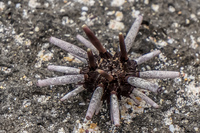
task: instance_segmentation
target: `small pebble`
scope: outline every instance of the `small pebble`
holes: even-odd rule
[[[78,1],[78,2],[89,6],[93,6],[95,2],[94,0],[76,0],[74,1]]]
[[[64,128],[60,128],[58,131],[58,133],[65,133],[65,132]]]
[[[82,11],[88,11],[88,7],[84,6],[83,8],[82,6]]]
[[[120,30],[124,29],[125,26],[124,25],[122,22],[119,22],[115,20],[110,20],[109,27],[111,29],[116,30]]]
[[[2,2],[0,2],[0,12],[2,12],[4,10],[5,6],[6,5]]]
[[[168,9],[170,12],[175,12],[175,8],[173,6],[169,6]]]
[[[198,127],[194,127],[194,129],[196,132],[199,131]]]
[[[172,133],[174,133],[175,130],[173,125],[171,125],[170,124],[169,129]]]
[[[39,31],[39,27],[36,26],[34,30],[37,32]]]
[[[158,12],[159,10],[159,5],[157,4],[152,4],[151,7],[155,12]]]
[[[111,2],[111,6],[119,7],[123,5],[125,2],[125,0],[114,0]]]
[[[116,19],[117,21],[121,21],[123,18],[123,13],[118,11],[115,13]]]
[[[42,5],[36,1],[38,0],[30,0],[28,4],[28,6],[32,8],[37,8],[35,7]]]
[[[148,5],[149,4],[149,0],[144,0],[144,4]]]
[[[197,21],[198,20],[195,14],[191,14],[190,16],[192,20]]]

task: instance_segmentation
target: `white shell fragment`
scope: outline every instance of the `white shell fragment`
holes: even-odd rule
[[[103,93],[103,88],[99,86],[99,88],[98,86],[94,92],[89,105],[86,115],[86,119],[89,120],[93,117],[94,113],[98,108],[99,106],[99,102],[100,104]]]
[[[154,78],[158,79],[171,78],[175,78],[180,76],[180,72],[170,71],[146,71],[144,72],[139,72],[139,77],[144,78]]]
[[[155,108],[159,108],[159,105],[156,103],[143,93],[139,91],[136,89],[135,88],[132,92],[133,94],[139,97],[145,101],[145,102],[149,104]]]
[[[72,67],[60,66],[52,65],[50,65],[47,67],[49,71],[50,70],[64,73],[71,75],[70,74],[72,75],[75,74],[80,74],[80,69]]]
[[[110,106],[111,110],[110,108],[111,113],[110,111],[111,116],[111,120],[112,120],[115,126],[120,126],[120,121],[119,106],[118,99],[116,95],[117,94],[111,94],[111,99],[110,103],[111,105]]]
[[[81,57],[87,59],[87,52],[84,50],[74,45],[59,39],[54,37],[50,37],[49,41],[55,45],[61,48],[66,51]]]
[[[138,16],[130,29],[125,39],[126,50],[127,52],[128,53],[132,46],[136,36],[138,33],[138,31],[143,19],[143,16]]]
[[[76,96],[76,95],[86,89],[82,86],[84,85],[82,85],[80,86],[68,93],[63,97],[59,100],[63,101],[66,100],[74,96]]]
[[[56,85],[70,84],[79,82],[84,81],[84,75],[82,74],[78,74],[80,75],[69,75],[63,76],[52,78],[50,78],[42,80],[38,80],[38,81],[37,85],[41,87],[43,86]]]
[[[129,77],[127,81],[127,82],[133,86],[138,87],[136,88],[141,88],[152,91],[153,92],[157,93],[159,88],[159,86],[148,81],[137,77]]]
[[[92,43],[82,36],[78,34],[76,37],[76,38],[88,48],[90,48],[92,51],[93,52],[97,55],[99,54],[98,50],[96,49]]]
[[[137,62],[138,66],[139,65],[151,59],[161,53],[161,51],[159,50],[155,50],[155,51],[148,53],[134,60]]]

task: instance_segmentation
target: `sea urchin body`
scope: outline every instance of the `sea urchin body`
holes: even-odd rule
[[[83,29],[90,41],[89,41],[82,36],[77,34],[77,39],[83,43],[88,49],[87,52],[84,50],[74,45],[51,36],[50,42],[72,54],[79,59],[85,63],[88,62],[88,66],[79,69],[71,67],[58,66],[50,65],[47,69],[60,72],[67,74],[63,76],[41,80],[38,80],[38,86],[56,85],[77,83],[79,86],[75,89],[64,96],[61,100],[62,101],[70,98],[85,90],[93,93],[86,115],[86,119],[92,119],[93,115],[98,113],[100,109],[99,105],[106,101],[110,104],[110,109],[111,119],[116,127],[120,125],[120,115],[118,99],[122,96],[128,97],[134,100],[136,104],[140,104],[135,97],[139,97],[155,108],[160,106],[157,104],[142,92],[137,89],[138,88],[146,89],[155,93],[161,92],[161,87],[142,78],[157,78],[161,79],[166,78],[173,78],[181,76],[179,72],[169,71],[151,71],[139,72],[137,68],[138,65],[149,60],[160,53],[160,51],[156,50],[133,60],[130,60],[127,53],[129,52],[139,29],[140,25],[142,21],[142,16],[139,16],[133,24],[125,39],[121,33],[119,33],[119,39],[120,49],[115,55],[111,55],[103,46],[91,30],[85,25],[83,25]]]

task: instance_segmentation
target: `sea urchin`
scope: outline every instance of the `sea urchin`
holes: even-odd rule
[[[169,71],[152,71],[138,72],[137,66],[149,60],[160,53],[160,51],[156,50],[131,61],[127,54],[131,48],[136,36],[142,21],[143,17],[139,16],[135,21],[132,26],[125,39],[121,33],[119,33],[119,39],[120,49],[115,53],[117,54],[112,55],[107,51],[96,37],[92,31],[85,25],[82,26],[83,29],[90,41],[90,42],[80,35],[77,35],[77,39],[84,44],[88,48],[87,52],[84,50],[74,45],[51,36],[50,42],[72,54],[86,64],[88,61],[88,66],[84,67],[81,69],[70,67],[49,65],[47,69],[60,72],[67,74],[63,76],[41,80],[38,80],[37,86],[57,85],[77,83],[78,87],[72,91],[66,94],[61,100],[62,101],[70,98],[85,90],[93,93],[86,115],[86,119],[92,119],[93,115],[98,113],[100,109],[100,105],[106,100],[110,105],[110,109],[111,119],[115,126],[120,126],[120,114],[118,100],[122,96],[128,97],[134,100],[135,104],[140,104],[135,97],[139,97],[155,108],[159,107],[157,104],[142,92],[137,89],[138,88],[146,89],[156,93],[162,92],[159,86],[142,78],[157,78],[161,79],[166,78],[173,78],[181,76],[179,72]]]

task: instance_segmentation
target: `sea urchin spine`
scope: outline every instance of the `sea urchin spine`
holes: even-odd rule
[[[120,121],[119,106],[118,99],[116,93],[115,95],[115,91],[113,94],[111,94],[110,100],[111,98],[110,102],[111,100],[110,105],[111,103],[110,108],[111,120],[112,120],[115,126],[120,126]]]
[[[59,100],[63,101],[66,100],[74,96],[76,96],[76,95],[86,89],[82,86],[84,85],[81,85],[72,91],[66,94],[66,95]]]
[[[102,86],[98,86],[95,90],[92,97],[86,114],[86,119],[89,120],[90,120],[95,112],[98,108],[99,105],[98,105],[101,101],[103,94],[103,87]]]
[[[63,66],[50,65],[46,68],[49,70],[60,72],[70,75],[71,74],[72,75],[76,74],[80,74],[80,69],[76,68]]]
[[[123,96],[133,99],[136,104],[139,105],[139,101],[135,97],[139,97],[155,108],[160,107],[157,104],[142,92],[137,89],[142,88],[157,93],[161,93],[161,87],[142,78],[155,78],[159,79],[168,78],[175,78],[180,76],[180,72],[168,71],[153,71],[139,72],[137,65],[144,63],[162,52],[160,50],[156,50],[146,54],[134,60],[129,60],[128,53],[131,48],[139,29],[140,25],[142,22],[143,17],[139,16],[133,24],[127,35],[125,40],[121,32],[119,35],[119,41],[120,47],[119,51],[112,55],[106,50],[100,42],[92,31],[85,25],[82,26],[83,29],[90,41],[90,42],[81,35],[77,35],[77,39],[81,42],[88,48],[87,52],[84,50],[72,44],[63,41],[54,37],[50,37],[50,42],[54,44],[67,51],[76,57],[80,59],[85,63],[87,62],[89,66],[86,66],[81,69],[74,68],[61,66],[56,66],[52,65],[48,66],[49,71],[50,70],[61,72],[67,75],[58,77],[41,80],[38,80],[38,86],[56,85],[77,83],[79,86],[75,89],[64,96],[60,101],[66,100],[76,95],[84,90],[87,90],[87,92],[93,93],[86,115],[86,119],[92,119],[93,115],[98,113],[101,107],[100,105],[105,101],[110,105],[110,113],[111,119],[115,126],[120,126],[120,113],[118,100]]]
[[[37,85],[41,87],[43,86],[56,85],[68,84],[77,83],[85,80],[84,77],[84,75],[82,74],[78,74],[80,75],[69,75],[63,76],[52,78],[50,78],[42,80],[38,80],[38,84]]]

